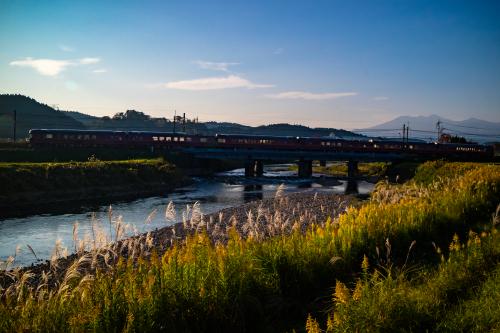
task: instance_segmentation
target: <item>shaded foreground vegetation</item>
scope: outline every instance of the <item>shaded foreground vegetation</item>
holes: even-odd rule
[[[0,209],[4,214],[8,211],[14,212],[32,206],[71,201],[105,198],[117,198],[133,194],[144,193],[150,193],[160,190],[171,189],[182,184],[186,180],[172,164],[159,159],[116,161],[100,161],[91,157],[87,162],[6,163],[0,163]]]
[[[402,185],[379,183],[369,202],[360,207],[349,209],[336,219],[310,225],[305,231],[294,227],[290,232],[261,239],[258,234],[243,239],[235,228],[229,228],[230,237],[227,244],[211,242],[206,230],[201,229],[193,235],[175,244],[161,256],[156,255],[145,238],[144,243],[133,245],[134,255],[116,258],[117,263],[92,275],[82,275],[78,266],[90,258],[82,254],[55,288],[44,283],[34,287],[28,283],[30,273],[10,273],[15,282],[1,291],[0,314],[0,331],[248,331],[326,330],[333,331],[486,331],[500,328],[498,312],[500,248],[497,229],[500,211],[492,217],[500,197],[500,167],[495,165],[431,162],[420,166],[414,180]],[[108,250],[101,260],[105,263],[112,254]]]

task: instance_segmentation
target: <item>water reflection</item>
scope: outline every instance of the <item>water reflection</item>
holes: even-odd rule
[[[261,184],[252,184],[250,185],[244,185],[243,196],[243,200],[246,202],[257,200],[262,200],[264,196],[263,189],[263,185]]]

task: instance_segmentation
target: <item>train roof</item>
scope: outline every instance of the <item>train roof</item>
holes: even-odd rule
[[[218,133],[214,135],[217,137],[239,138],[243,138],[262,139],[295,139],[298,137],[292,136],[282,136],[262,135],[242,134],[230,134]]]
[[[40,132],[43,133],[47,132],[54,133],[76,133],[89,134],[96,133],[103,134],[107,133],[134,134],[161,135],[186,135],[186,132],[157,132],[153,131],[121,130],[94,130],[90,129],[86,130],[78,129],[30,129],[29,132],[32,133]]]

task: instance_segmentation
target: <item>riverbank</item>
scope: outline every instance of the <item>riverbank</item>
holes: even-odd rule
[[[98,202],[104,200],[122,200],[159,194],[189,183],[190,179],[172,164],[159,159],[144,160],[108,161],[91,160],[86,162],[0,163],[0,217],[29,215],[32,211],[38,213],[48,210],[57,209],[57,206],[74,205]]]
[[[391,182],[396,183],[402,183],[411,179],[416,173],[418,166],[423,163],[417,162],[400,162],[396,163],[386,162],[360,162],[358,165],[358,172],[356,176],[359,179],[366,179],[371,182],[375,182],[382,179],[386,179]],[[348,174],[348,170],[347,163],[343,162],[332,162],[324,166],[317,164],[313,165],[313,172],[340,178],[347,178]],[[295,165],[291,165],[289,169],[295,171],[299,168]]]
[[[295,193],[284,195],[279,187],[274,198],[253,201],[245,204],[227,208],[211,214],[203,215],[199,204],[194,204],[182,212],[183,222],[173,224],[145,233],[122,239],[120,235],[129,227],[110,212],[109,221],[112,226],[114,236],[104,234],[104,225],[96,223],[92,230],[94,239],[79,238],[78,231],[74,231],[73,248],[77,252],[66,256],[68,250],[55,244],[54,257],[50,260],[43,261],[21,269],[18,274],[28,271],[34,275],[27,282],[34,287],[41,285],[43,276],[48,275],[47,284],[56,288],[75,262],[79,262],[79,273],[83,275],[94,274],[97,269],[106,270],[121,260],[140,257],[149,258],[152,253],[161,257],[171,246],[185,244],[188,238],[198,233],[204,232],[213,244],[227,245],[233,231],[243,239],[252,239],[259,241],[272,237],[288,235],[295,231],[303,233],[312,225],[322,226],[328,221],[332,221],[349,208],[360,206],[362,202],[354,196],[329,193]],[[171,202],[165,209],[165,223],[170,223],[176,219],[175,208]],[[6,288],[14,281],[0,272],[0,286]]]
[[[324,327],[329,331],[487,331],[499,327],[498,314],[498,277],[500,252],[498,226],[500,222],[500,208],[495,211],[500,195],[500,169],[496,165],[434,162],[421,165],[413,181],[403,184],[379,183],[368,201],[357,207],[351,205],[335,218],[310,224],[309,208],[316,212],[333,200],[326,197],[315,204],[319,196],[287,202],[278,190],[277,198],[268,200],[267,207],[282,206],[278,213],[266,212],[266,205],[254,204],[253,209],[246,208],[238,214],[239,221],[229,218],[223,228],[217,228],[217,215],[213,217],[213,226],[195,207],[185,214],[185,223],[175,227],[192,230],[187,238],[171,228],[171,242],[162,256],[157,251],[153,232],[96,251],[84,252],[61,274],[57,269],[61,262],[56,259],[45,274],[36,274],[42,283],[36,290],[29,281],[35,276],[25,271],[10,272],[9,278],[15,280],[2,294],[0,305],[0,331],[12,331],[21,327],[27,330],[50,331],[91,329],[98,331],[290,331],[306,328],[313,333]],[[95,274],[88,274],[85,267],[103,267]],[[87,242],[98,245],[101,232]],[[172,218],[171,207],[164,211],[167,220]],[[123,226],[119,223],[113,223],[117,235]],[[226,230],[226,239],[213,237]],[[53,275],[60,284],[47,283]]]

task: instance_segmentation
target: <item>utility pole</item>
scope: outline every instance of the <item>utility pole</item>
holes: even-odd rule
[[[186,116],[184,112],[183,115],[183,132],[186,132]]]
[[[176,110],[174,110],[173,126],[173,133],[177,132],[176,131]]]
[[[441,123],[439,119],[436,125],[437,131],[437,142],[439,142],[441,135]]]
[[[14,110],[13,113],[13,141],[15,144],[17,137],[16,139],[17,122],[17,110]]]
[[[408,144],[409,142],[409,121],[406,128],[406,138]]]
[[[406,124],[403,124],[402,138],[403,142],[404,144],[405,142],[406,128]]]

